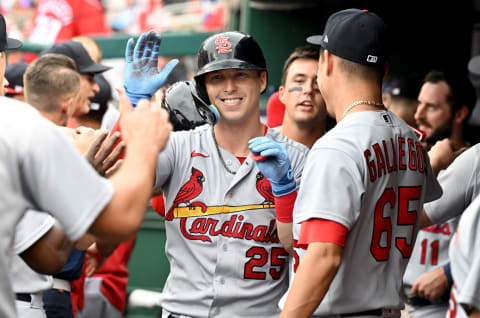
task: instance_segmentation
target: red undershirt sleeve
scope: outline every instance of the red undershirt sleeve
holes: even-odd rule
[[[334,221],[323,219],[315,218],[302,222],[301,227],[298,243],[299,247],[303,248],[307,247],[309,243],[316,242],[327,242],[334,243],[340,246],[344,247],[346,239],[348,233],[348,229],[343,225]]]
[[[297,195],[297,191],[293,191],[292,193],[278,197],[275,197],[276,217],[279,222],[285,223],[289,223],[293,222],[293,210],[295,202]]]

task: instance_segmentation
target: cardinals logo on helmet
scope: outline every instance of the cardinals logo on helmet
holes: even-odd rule
[[[216,48],[219,54],[228,53],[232,52],[231,45],[231,44],[228,37],[218,36],[216,40],[215,39]]]
[[[274,198],[271,185],[267,178],[260,172],[258,172],[256,176],[256,187],[258,192],[263,196],[265,200],[262,204],[274,204]]]
[[[174,215],[173,210],[181,204],[185,204],[189,207],[193,207],[200,206],[203,212],[207,211],[206,210],[206,206],[201,202],[190,202],[195,198],[200,195],[203,189],[203,183],[205,182],[205,178],[202,172],[196,168],[192,167],[192,174],[190,178],[181,188],[178,192],[176,197],[171,207],[165,217],[169,221],[173,220]]]

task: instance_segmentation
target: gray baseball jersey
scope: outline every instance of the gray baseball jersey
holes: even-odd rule
[[[468,149],[459,156],[453,162],[443,173],[439,175],[439,181],[445,190],[441,199],[426,205],[425,210],[432,223],[436,224],[440,224],[460,215],[480,192],[480,144],[476,144]]]
[[[448,247],[450,240],[454,233],[459,220],[459,216],[471,202],[479,193],[480,189],[480,172],[471,167],[479,167],[479,161],[480,149],[479,145],[475,145],[462,154],[445,170],[440,173],[438,179],[444,191],[443,196],[439,199],[425,205],[425,212],[431,217],[434,222],[442,221],[449,217],[454,217],[444,223],[434,225],[424,230],[420,231],[415,246],[414,251],[410,260],[404,277],[405,291],[406,295],[411,296],[410,293],[411,286],[421,274],[427,272],[444,265],[449,261],[448,252]],[[437,300],[435,304],[423,307],[441,307],[445,314],[448,307],[447,299],[442,298]],[[426,316],[421,313],[429,313],[428,308],[412,307],[416,309],[415,316]]]
[[[16,293],[34,293],[49,289],[53,284],[53,276],[40,274],[33,270],[24,262],[22,258],[18,255],[27,249],[50,230],[55,223],[55,219],[47,213],[32,210],[28,210],[17,225],[16,229],[15,238],[12,250],[12,266],[10,270],[10,277],[12,284],[13,291]]]
[[[237,174],[231,174],[224,168],[209,126],[202,126],[193,131],[173,133],[170,137],[167,147],[159,156],[156,172],[156,185],[164,190],[166,212],[166,253],[171,265],[170,273],[163,291],[162,307],[170,312],[195,317],[278,317],[279,310],[276,304],[288,286],[288,254],[281,245],[277,235],[275,209],[270,185],[258,169],[252,158],[248,157],[242,165],[233,154],[219,148],[225,164]],[[266,136],[284,145],[289,153],[294,174],[298,183],[308,148],[287,138],[276,130],[268,129]]]
[[[109,181],[100,177],[79,153],[56,126],[41,117],[33,107],[9,98],[0,97],[0,168],[0,211],[2,218],[0,225],[0,279],[2,286],[0,293],[0,317],[15,317],[14,299],[8,275],[8,271],[11,259],[8,253],[14,234],[16,224],[27,209],[33,209],[50,212],[62,225],[69,238],[75,240],[82,236],[113,196],[113,187]]]
[[[480,310],[480,255],[478,252],[480,249],[480,196],[477,196],[469,207],[465,211],[461,217],[456,235],[452,240],[450,244],[449,254],[451,262],[451,269],[454,282],[450,302],[450,309],[447,317],[452,318],[459,317],[466,318],[470,315],[466,313],[473,309]]]
[[[345,226],[348,230],[340,267],[323,300],[313,314],[320,316],[353,313],[382,308],[398,309],[404,307],[400,297],[403,272],[412,251],[424,200],[430,201],[441,196],[441,189],[431,169],[427,155],[414,133],[403,121],[389,111],[364,111],[350,114],[343,119],[331,130],[315,143],[307,158],[302,182],[293,213],[294,256],[296,261],[291,265],[290,280],[293,281],[296,269],[307,251],[297,245],[302,222],[314,218],[332,220]],[[283,308],[285,296],[280,304]]]

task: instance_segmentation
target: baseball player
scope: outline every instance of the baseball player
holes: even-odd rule
[[[124,106],[125,113],[122,119],[123,137],[129,150],[120,169],[110,181],[100,177],[77,152],[56,127],[42,118],[32,106],[0,96],[2,106],[0,110],[0,180],[1,184],[0,199],[0,212],[3,217],[0,226],[0,276],[3,283],[0,292],[0,317],[15,317],[14,299],[7,271],[10,260],[7,250],[11,243],[16,223],[27,209],[48,211],[59,220],[69,238],[75,241],[88,230],[101,241],[116,242],[127,239],[137,231],[143,219],[149,197],[148,193],[154,180],[152,174],[157,156],[167,141],[171,127],[168,123],[168,114],[156,106],[150,107],[149,102],[143,101],[134,112]],[[2,58],[3,66],[6,61]],[[148,139],[148,146],[144,143]]]
[[[218,108],[219,120],[215,126],[205,125],[194,130],[174,132],[170,137],[167,148],[160,154],[157,163],[155,187],[161,187],[165,196],[166,216],[165,226],[167,238],[166,253],[170,263],[170,273],[165,285],[161,303],[164,317],[278,317],[279,311],[277,303],[287,286],[288,253],[282,248],[276,232],[275,211],[271,188],[249,154],[248,141],[253,137],[264,136],[284,145],[291,159],[293,175],[299,181],[307,148],[287,138],[277,131],[269,129],[260,122],[259,109],[259,96],[265,90],[267,76],[265,60],[261,48],[251,36],[238,32],[224,32],[208,37],[201,46],[198,55],[198,70],[195,80],[203,97]],[[143,59],[157,57],[160,38],[152,32],[141,36],[134,49],[132,39],[127,46],[127,73],[138,77],[126,78],[125,85],[127,93],[136,92],[132,102],[143,92],[151,96],[156,87],[142,89],[151,83],[153,79],[140,77],[152,72],[145,68],[141,73],[134,69],[147,63],[138,63]],[[155,59],[150,65],[156,70]]]
[[[316,75],[318,60],[318,49],[312,46],[303,46],[295,49],[285,62],[282,74],[281,85],[279,88],[279,98],[285,106],[285,112],[282,124],[278,130],[288,137],[311,148],[317,139],[325,133],[327,116],[325,103],[320,93],[316,80]]]
[[[53,217],[46,213],[30,210],[22,218],[16,228],[15,239],[12,251],[12,265],[10,271],[10,277],[16,297],[16,305],[18,317],[46,317],[41,293],[53,287],[54,281],[52,276],[37,272],[47,272],[51,274],[56,274],[62,269],[72,251],[73,245],[66,237],[59,223]],[[101,165],[95,165],[94,156],[97,161],[104,161],[112,149],[118,138],[113,136],[106,141],[107,134],[98,131],[94,134],[93,130],[63,128],[65,135],[70,138],[77,149],[85,156],[101,175],[106,174]],[[90,246],[91,238],[85,236],[82,240],[82,246]],[[48,261],[50,265],[38,264]]]
[[[480,198],[478,195],[471,204],[465,211],[462,216],[456,233],[450,244],[449,255],[451,262],[451,269],[454,282],[451,294],[449,311],[445,317],[454,318],[480,317],[480,263],[479,254],[474,252],[479,251],[480,243]]]
[[[282,310],[281,317],[302,317],[319,316],[352,317],[369,316],[398,317],[403,306],[399,293],[401,278],[414,243],[423,202],[439,198],[441,190],[432,171],[425,151],[408,125],[392,113],[386,110],[381,102],[381,85],[386,66],[386,29],[383,20],[373,13],[365,10],[348,9],[334,13],[328,18],[323,35],[309,37],[308,42],[321,46],[317,80],[329,114],[337,120],[337,125],[315,143],[308,156],[300,189],[293,213],[294,259],[290,267],[290,289],[280,303]]]
[[[419,232],[415,245],[404,276],[404,289],[408,299],[409,313],[416,317],[443,317],[448,309],[448,302],[452,280],[449,266],[448,249],[449,243],[454,234],[459,218],[455,217],[444,222],[433,225]],[[426,77],[418,98],[422,109],[417,112],[416,117],[423,126],[429,128],[427,137],[430,142],[443,134],[447,134],[447,139],[441,142],[447,146],[442,150],[447,150],[446,154],[442,151],[438,152],[440,144],[429,152],[432,165],[434,171],[447,167],[448,163],[449,153],[467,144],[465,133],[462,126],[475,102],[475,91],[470,83],[462,82],[455,82],[444,73],[436,71],[428,73]],[[433,209],[441,213],[446,209],[452,209],[461,213],[478,193],[475,184],[470,190],[466,189],[476,183],[471,177],[471,167],[467,171],[458,169],[456,164],[454,170],[448,169],[446,173],[440,173],[439,181],[445,194],[439,200],[424,205],[428,215]],[[447,118],[444,124],[438,124],[439,118]],[[447,163],[440,163],[440,169],[438,167],[439,159]],[[436,105],[431,107],[426,105]]]

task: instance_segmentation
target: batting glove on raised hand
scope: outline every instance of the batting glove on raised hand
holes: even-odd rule
[[[128,40],[125,53],[126,61],[126,69],[124,85],[126,94],[134,106],[143,98],[150,100],[154,93],[165,84],[170,74],[179,61],[176,59],[171,60],[159,73],[158,66],[158,58],[161,41],[161,36],[156,34],[153,30],[147,33],[142,33],[135,46],[133,37]]]
[[[257,137],[249,140],[249,148],[252,153],[257,154],[267,159],[261,161],[257,160],[256,161],[257,166],[264,176],[268,179],[271,184],[273,194],[278,197],[288,194],[296,190],[296,182],[294,178],[287,150],[280,144],[266,137]]]

